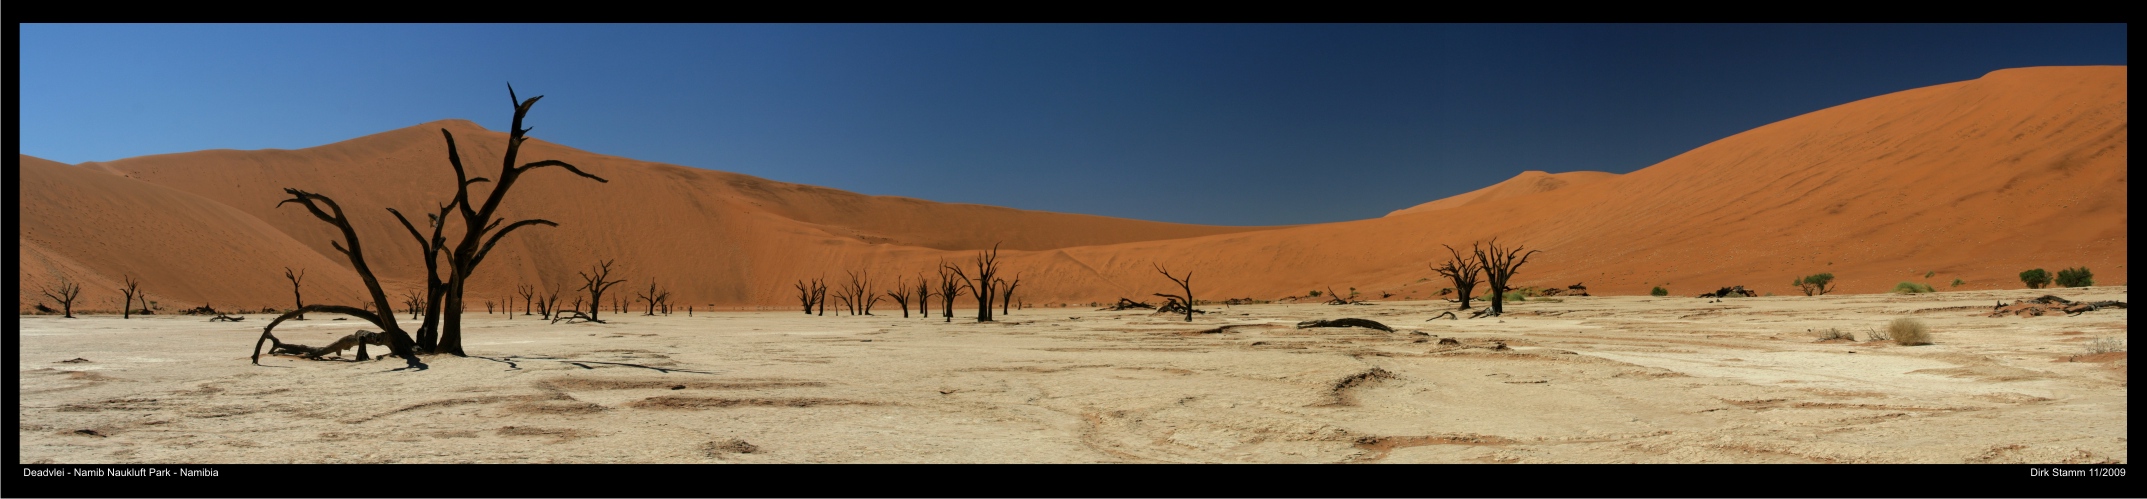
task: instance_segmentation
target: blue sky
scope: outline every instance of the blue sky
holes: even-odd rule
[[[2125,25],[329,25],[27,25],[20,30],[20,153],[68,163],[207,149],[304,148],[445,118],[463,118],[503,131],[511,117],[506,82],[526,96],[546,95],[527,119],[533,136],[589,151],[874,194],[1186,223],[1269,226],[1360,219],[1488,185],[1526,170],[1630,172],[1738,132],[1827,107],[1900,90],[1975,78],[1995,69],[2049,65],[2126,65]]]

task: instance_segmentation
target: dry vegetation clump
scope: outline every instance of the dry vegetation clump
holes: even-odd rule
[[[1887,333],[1896,344],[1906,346],[1927,345],[1932,343],[1928,325],[1919,319],[1911,318],[1899,318],[1890,322],[1886,329]]]
[[[1830,328],[1818,332],[1820,342],[1835,340],[1840,340],[1853,341],[1854,339],[1851,333],[1841,331],[1837,328]]]
[[[2098,337],[2088,345],[2088,349],[2091,354],[2099,354],[2119,352],[2126,352],[2126,346],[2124,341],[2113,337]]]
[[[1892,292],[1900,294],[1912,294],[1931,293],[1935,291],[1934,288],[1926,284],[1904,281],[1899,283],[1893,288]]]
[[[1867,329],[1867,336],[1866,341],[1891,341],[1892,339],[1886,332],[1875,329]]]

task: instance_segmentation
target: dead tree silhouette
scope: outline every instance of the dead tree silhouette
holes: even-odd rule
[[[953,315],[954,299],[961,294],[961,286],[964,281],[959,278],[959,273],[942,260],[938,269],[939,277],[939,290],[938,294],[942,299],[942,311],[945,322],[951,322]]]
[[[872,291],[869,270],[859,272],[846,272],[851,280],[845,285],[846,303],[852,304],[851,315],[872,315],[870,309],[881,298]]]
[[[799,280],[794,286],[799,292],[799,297],[805,315],[813,315],[813,308],[819,295],[817,291],[820,286],[820,279],[812,279],[809,284],[806,280]]]
[[[1181,287],[1183,295],[1176,295],[1156,293],[1156,295],[1177,300],[1184,305],[1186,321],[1192,323],[1194,311],[1193,294],[1190,289],[1191,271],[1187,272],[1183,278],[1173,276],[1163,267],[1159,264],[1152,263],[1156,270]]]
[[[916,293],[919,316],[922,318],[928,318],[928,302],[930,297],[934,295],[931,291],[923,274],[920,273],[920,278],[917,282]]]
[[[898,306],[902,310],[903,318],[909,318],[909,312],[908,306],[912,293],[906,282],[902,276],[898,276],[898,281],[892,290],[886,292],[886,295],[896,302]]]
[[[317,218],[338,227],[344,238],[342,242],[331,241],[331,247],[342,253],[347,257],[365,285],[374,308],[370,310],[350,306],[318,304],[305,306],[278,316],[265,326],[254,350],[253,363],[257,364],[262,343],[271,340],[273,328],[284,321],[306,312],[317,312],[343,314],[365,320],[381,328],[388,337],[387,342],[392,354],[405,359],[408,368],[422,369],[426,367],[418,358],[414,350],[416,342],[394,320],[393,307],[364,258],[360,242],[348,219],[338,204],[326,196],[287,187],[284,191],[292,196],[276,205],[295,203],[304,207]],[[359,343],[358,358],[363,361],[368,358],[364,343]]]
[[[828,287],[824,276],[814,280],[815,305],[817,308],[817,316],[825,316],[825,312],[827,301],[827,295]]]
[[[1475,254],[1483,269],[1490,288],[1492,307],[1490,316],[1502,315],[1503,296],[1509,289],[1508,284],[1511,278],[1528,258],[1541,250],[1523,250],[1523,246],[1515,246],[1510,249],[1500,245],[1494,237],[1488,244],[1488,252],[1482,249],[1476,250]]]
[[[302,299],[301,288],[301,282],[305,274],[305,270],[299,270],[294,274],[292,268],[286,267],[285,276],[292,282],[293,288],[295,306],[302,309],[305,305]],[[303,313],[293,319],[296,320],[305,320]]]
[[[587,272],[578,272],[586,283],[578,289],[590,291],[590,309],[586,315],[589,322],[605,323],[598,319],[598,310],[603,302],[600,296],[609,288],[625,280],[606,281],[611,271],[612,260],[604,260]],[[577,298],[576,311],[580,309],[580,302]]]
[[[412,315],[412,320],[417,320],[421,318],[421,314],[424,310],[422,307],[423,303],[423,299],[418,291],[412,290],[406,290],[403,297],[404,312]],[[423,349],[419,348],[422,354]]]
[[[1017,272],[1016,278],[1012,281],[998,280],[997,282],[1003,286],[1002,291],[1002,296],[1000,301],[1002,309],[1001,315],[1009,315],[1010,306],[1013,302],[1012,298],[1015,288],[1020,284],[1020,276]]]
[[[41,289],[44,295],[61,304],[64,318],[74,318],[71,314],[72,303],[80,296],[80,286],[62,276],[57,292]]]
[[[1459,310],[1466,310],[1470,308],[1473,289],[1479,282],[1483,267],[1479,261],[1463,256],[1453,246],[1441,244],[1451,253],[1451,259],[1443,265],[1435,265],[1431,267],[1440,275],[1449,279],[1454,285],[1452,289],[1458,294]]]
[[[467,177],[451,132],[441,129],[446,142],[449,161],[456,173],[457,189],[454,206],[458,207],[466,229],[450,255],[450,275],[447,284],[447,309],[456,312],[446,316],[442,324],[439,342],[436,351],[466,357],[461,345],[460,313],[468,280],[499,240],[517,228],[533,225],[558,226],[556,222],[540,219],[523,220],[500,227],[505,218],[495,218],[505,196],[525,172],[546,167],[560,167],[580,177],[608,183],[604,178],[584,172],[573,165],[557,160],[545,160],[516,165],[518,153],[530,129],[522,126],[525,116],[542,95],[521,101],[509,85],[511,103],[515,103],[515,110],[502,158],[502,165],[493,187],[481,205],[475,204],[469,187],[480,180]]]
[[[531,315],[531,305],[536,291],[534,286],[526,284],[521,284],[517,286],[517,294],[523,298],[525,303],[524,311],[524,315]]]
[[[644,316],[653,316],[657,314],[658,307],[667,299],[670,294],[668,290],[658,291],[657,283],[652,279],[650,287],[647,292],[639,294],[639,299],[647,303],[648,309]]]
[[[450,212],[462,202],[459,198],[444,206],[437,206],[437,212],[426,214],[431,233],[429,238],[419,232],[405,216],[393,208],[387,208],[418,244],[423,255],[426,269],[425,288],[423,299],[424,318],[415,334],[417,352],[427,354],[437,352],[440,336],[443,301],[447,292],[447,282],[439,277],[439,257],[443,253],[446,239],[443,234]],[[490,182],[486,178],[471,179],[469,183]]]
[[[127,275],[123,275],[124,282],[124,286],[118,289],[124,294],[124,300],[122,308],[123,319],[130,319],[133,309],[131,308],[135,297],[140,294],[139,289],[139,281]],[[143,304],[146,306],[146,299]]]
[[[970,292],[978,300],[978,322],[993,322],[991,310],[992,302],[995,297],[995,275],[998,271],[998,250],[999,244],[995,243],[991,250],[978,253],[972,262],[976,267],[974,278],[970,276],[957,266],[948,266],[963,282],[962,287]]]

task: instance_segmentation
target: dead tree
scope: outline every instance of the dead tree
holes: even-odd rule
[[[1176,299],[1184,304],[1186,321],[1192,322],[1194,312],[1193,305],[1193,294],[1190,289],[1191,271],[1187,272],[1183,278],[1173,276],[1162,266],[1152,263],[1157,271],[1180,286],[1184,295],[1174,295],[1157,293],[1158,296]]]
[[[293,284],[294,301],[297,308],[304,308],[304,304],[300,288],[301,282],[305,274],[305,270],[299,270],[294,274],[292,268],[286,267],[285,275]],[[294,320],[305,320],[302,314],[294,318]]]
[[[956,276],[963,279],[962,287],[970,292],[978,301],[978,322],[993,322],[991,310],[996,283],[994,277],[997,272],[998,243],[991,250],[977,254],[973,263],[976,267],[974,278],[967,274],[959,267],[949,266]]]
[[[527,284],[522,284],[517,286],[517,292],[525,301],[524,315],[531,315],[531,306],[535,293],[535,287]]]
[[[918,302],[918,311],[921,318],[928,318],[928,302],[930,297],[934,295],[931,291],[923,275],[920,273],[920,278],[917,282],[916,295]]]
[[[1483,267],[1478,261],[1461,255],[1454,247],[1441,244],[1448,249],[1451,255],[1451,259],[1443,265],[1437,265],[1431,266],[1438,274],[1447,278],[1454,284],[1452,289],[1458,294],[1459,310],[1469,310],[1473,288],[1478,284]]]
[[[902,311],[904,318],[909,318],[909,312],[908,305],[912,294],[911,290],[902,276],[898,276],[898,281],[892,290],[886,292],[886,295],[896,302],[898,306]]]
[[[1521,265],[1525,264],[1528,258],[1541,250],[1524,250],[1520,245],[1509,249],[1500,245],[1494,237],[1488,244],[1488,252],[1482,249],[1476,250],[1475,254],[1482,267],[1490,287],[1492,306],[1491,316],[1502,315],[1503,295],[1509,290],[1508,283]]]
[[[604,321],[598,319],[598,308],[604,303],[601,299],[601,295],[612,286],[625,281],[624,279],[613,281],[606,281],[611,270],[612,260],[605,260],[587,272],[578,272],[586,283],[578,289],[590,291],[590,309],[587,318],[590,322],[604,323]],[[580,301],[577,297],[576,310],[580,309]]]
[[[1591,296],[1588,292],[1588,288],[1579,282],[1575,284],[1567,287],[1568,293],[1571,296]]]
[[[331,246],[347,257],[365,285],[374,308],[370,310],[356,307],[318,304],[305,306],[278,316],[266,325],[254,351],[253,362],[257,365],[262,343],[272,338],[272,331],[280,323],[305,312],[333,313],[347,315],[368,321],[381,328],[388,337],[388,345],[393,355],[404,358],[409,368],[424,369],[424,364],[420,362],[414,350],[415,342],[394,320],[392,305],[364,258],[359,240],[347,217],[336,203],[326,196],[286,187],[285,192],[294,196],[278,203],[278,207],[287,203],[295,203],[304,207],[317,218],[336,226],[343,235],[344,242],[331,241]],[[365,348],[361,342],[357,357],[363,361],[368,358]]]
[[[124,287],[118,289],[124,294],[124,300],[122,308],[123,319],[131,319],[132,305],[136,296],[140,294],[139,289],[139,281],[129,276],[123,275],[124,283]],[[146,305],[146,299],[143,304]]]
[[[440,278],[438,261],[446,243],[443,233],[451,210],[460,203],[459,199],[444,206],[438,206],[435,213],[426,213],[431,233],[429,238],[420,233],[406,217],[393,208],[388,208],[419,246],[426,266],[424,305],[425,316],[414,336],[420,353],[431,353],[437,351],[440,336],[442,305],[447,289],[447,282]],[[477,178],[469,182],[487,182],[486,178]]]
[[[942,261],[938,270],[939,276],[939,295],[942,299],[942,310],[945,321],[950,323],[953,315],[954,299],[961,294],[961,288],[964,281],[960,279],[958,270]]]
[[[449,161],[455,171],[457,187],[454,207],[458,207],[466,229],[450,255],[450,273],[446,291],[447,309],[457,311],[444,317],[437,351],[465,357],[460,341],[460,312],[468,279],[500,240],[517,228],[534,225],[557,226],[556,222],[540,219],[521,220],[501,227],[505,219],[495,217],[507,193],[525,172],[546,167],[560,167],[580,177],[608,183],[605,179],[582,171],[573,165],[557,160],[546,160],[516,165],[519,149],[530,130],[522,126],[525,116],[542,95],[521,101],[509,84],[510,100],[515,106],[509,137],[503,150],[501,169],[483,203],[476,203],[469,186],[482,180],[469,178],[462,164],[451,131],[441,129],[446,142]]]
[[[412,314],[412,320],[417,320],[421,318],[423,299],[416,290],[406,290],[403,303],[405,308],[405,313]]]
[[[813,280],[815,303],[818,309],[817,314],[820,316],[825,316],[828,288],[824,277]]]
[[[819,279],[814,279],[809,283],[803,279],[799,281],[793,286],[798,290],[803,312],[807,315],[812,315],[814,306],[818,295],[816,291],[819,286]]]
[[[998,283],[1003,285],[1001,300],[1002,315],[1008,315],[1013,302],[1012,298],[1015,288],[1020,284],[1020,277],[1018,272],[1016,278],[1012,281],[999,280]]]
[[[548,294],[539,296],[535,301],[535,305],[537,313],[542,319],[549,320],[551,316],[551,305],[556,302],[556,298],[557,294],[556,290],[550,290]]]
[[[80,286],[61,276],[61,282],[58,289],[57,294],[49,290],[40,289],[44,295],[61,304],[64,318],[74,318],[71,314],[71,305],[80,295]]]
[[[846,272],[851,280],[844,286],[844,291],[847,296],[845,302],[852,306],[851,311],[852,315],[871,315],[870,309],[880,298],[871,289],[869,270],[862,273],[856,272]]]
[[[648,311],[643,315],[647,316],[652,316],[656,315],[658,307],[667,299],[669,294],[668,290],[658,291],[657,285],[654,279],[652,279],[650,288],[647,292],[639,294],[639,299],[647,303],[648,307]]]

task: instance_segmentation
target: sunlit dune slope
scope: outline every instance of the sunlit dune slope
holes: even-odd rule
[[[1552,174],[1541,171],[1530,170],[1491,186],[1390,212],[1387,216],[1394,216],[1440,210],[1550,192],[1565,188],[1617,177],[1613,173],[1590,171],[1578,171]]]

